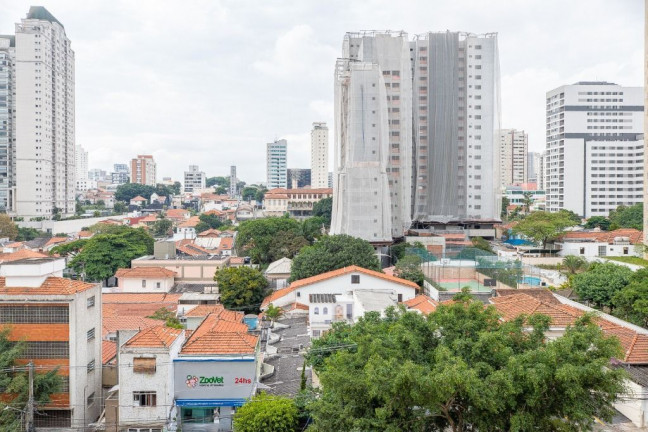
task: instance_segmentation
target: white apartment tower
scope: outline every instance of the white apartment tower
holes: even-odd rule
[[[526,182],[534,182],[539,185],[540,180],[539,176],[541,159],[542,155],[541,153],[533,152],[528,152],[527,157],[527,177]]]
[[[232,197],[236,197],[238,194],[237,182],[238,183],[236,166],[232,165],[230,168],[229,190],[229,196]]]
[[[77,181],[81,179],[88,179],[88,152],[84,150],[83,146],[77,145],[75,152],[75,176]]]
[[[416,144],[415,167],[414,220],[421,222],[429,222],[455,220],[499,220],[501,205],[498,156],[499,152],[497,135],[500,128],[500,111],[499,65],[497,35],[493,33],[483,35],[455,32],[430,33],[416,36],[412,44],[413,71],[413,106],[414,140]]]
[[[287,188],[287,142],[284,138],[267,144],[267,189],[280,188]]]
[[[205,172],[201,172],[198,165],[190,165],[189,170],[184,172],[184,193],[192,193],[200,190],[205,189],[206,181],[206,177]]]
[[[500,186],[503,191],[508,186],[527,182],[528,174],[527,162],[528,154],[528,135],[523,131],[512,129],[503,129],[499,131],[499,152]]]
[[[314,122],[311,134],[311,188],[324,188],[328,187],[328,151],[329,145],[328,128],[325,122]]]
[[[14,77],[15,81],[13,105],[15,117],[15,176],[16,182],[15,213],[20,216],[52,217],[56,208],[63,216],[75,214],[75,159],[74,54],[62,24],[44,7],[31,7],[27,15],[15,28],[15,60]]]
[[[14,101],[13,97],[15,82],[14,62],[15,56],[15,35],[0,35],[0,209],[10,213],[14,211],[15,181],[15,124]]]
[[[374,243],[389,242],[395,237],[402,237],[411,224],[413,143],[412,138],[412,83],[409,39],[406,32],[375,32],[346,33],[343,44],[343,57],[336,64],[335,87],[335,150],[333,214],[331,232],[352,235]]]
[[[644,121],[644,102],[643,89],[639,87],[626,87],[606,82],[579,82],[573,85],[565,85],[548,92],[546,97],[547,127],[546,155],[544,159],[544,168],[547,211],[555,212],[564,209],[570,210],[586,218],[593,216],[606,216],[619,205],[632,205],[643,201],[644,145],[643,135]]]
[[[131,183],[141,184],[155,186],[156,184],[156,164],[152,155],[138,155],[137,158],[131,159]]]

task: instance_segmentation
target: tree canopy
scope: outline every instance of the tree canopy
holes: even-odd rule
[[[209,187],[215,186],[220,187],[224,187],[225,189],[229,188],[230,181],[229,177],[223,176],[217,176],[215,177],[211,177],[206,179],[206,186]]]
[[[330,227],[331,222],[332,210],[332,197],[328,197],[320,200],[313,205],[313,216],[317,216],[322,217],[326,226]]]
[[[320,396],[308,405],[313,422],[310,430],[317,431],[489,431],[591,431],[595,418],[610,419],[614,412],[612,405],[623,390],[624,370],[607,367],[611,358],[621,355],[618,339],[606,337],[587,315],[580,319],[559,338],[552,340],[545,337],[549,322],[549,317],[536,315],[502,323],[493,307],[486,308],[479,302],[459,301],[452,305],[442,305],[426,318],[420,314],[390,309],[382,319],[378,313],[369,312],[354,325],[340,323],[313,344],[309,357],[320,361],[314,363],[322,385]]]
[[[425,280],[425,276],[421,268],[422,260],[418,255],[407,255],[402,258],[395,264],[394,275],[401,278],[411,281],[422,287]]]
[[[129,203],[131,199],[140,196],[149,200],[151,195],[155,192],[155,187],[148,185],[139,184],[135,183],[127,183],[118,186],[115,193],[115,200],[124,202]]]
[[[602,216],[593,216],[588,219],[584,225],[584,228],[588,229],[592,229],[598,227],[603,231],[608,231],[611,225],[611,221],[607,218]]]
[[[87,240],[80,251],[67,265],[72,268],[79,274],[84,274],[87,281],[101,281],[113,276],[118,268],[129,268],[131,260],[146,255],[153,253],[153,238],[142,228],[136,229],[124,226],[117,226],[109,233],[97,234]]]
[[[164,237],[172,234],[173,230],[173,223],[170,219],[162,218],[157,220],[153,225],[153,232],[156,237]]]
[[[294,401],[290,398],[272,395],[263,392],[253,397],[236,411],[234,418],[234,428],[236,432],[294,432],[298,423],[298,410]]]
[[[592,302],[599,308],[606,307],[612,309],[613,305],[612,298],[622,289],[627,286],[633,274],[632,270],[624,266],[611,263],[594,262],[589,267],[588,271],[572,276],[570,280],[570,285],[578,295],[580,299]]]
[[[307,245],[320,235],[319,229],[321,226],[319,218],[312,222],[309,218],[303,222],[294,219],[283,217],[273,217],[246,221],[241,223],[238,229],[237,244],[239,255],[245,255],[250,256],[253,262],[264,265],[284,257],[292,258],[303,247]]]
[[[304,247],[293,259],[290,281],[294,281],[341,268],[354,265],[372,270],[381,271],[380,263],[373,248],[369,242],[361,239],[346,235],[322,236],[313,246]]]
[[[10,240],[14,240],[18,237],[19,231],[18,227],[11,219],[7,214],[0,213],[0,238],[9,238]]]
[[[242,266],[240,267],[227,267],[217,271],[214,278],[218,285],[221,303],[228,309],[243,311],[246,313],[257,313],[263,300],[268,293],[268,282],[259,270],[249,267]]]
[[[612,302],[614,306],[614,315],[620,318],[640,326],[648,327],[648,269],[642,269],[633,273],[628,284],[620,290],[616,292],[612,298]]]
[[[577,224],[567,213],[563,212],[552,213],[543,211],[537,211],[530,214],[522,220],[513,228],[513,232],[521,234],[533,241],[541,244],[545,248],[548,241],[556,238],[568,227],[573,226]]]
[[[609,228],[612,230],[620,228],[634,228],[638,230],[643,230],[643,203],[638,203],[631,206],[625,206],[623,205],[619,206],[614,210],[609,213],[608,217],[611,223]]]

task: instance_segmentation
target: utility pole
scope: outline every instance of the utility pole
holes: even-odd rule
[[[34,432],[34,365],[31,360],[28,364],[28,373],[29,387],[27,409],[26,432]]]

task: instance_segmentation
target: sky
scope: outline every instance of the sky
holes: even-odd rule
[[[411,35],[432,31],[498,32],[500,58],[502,127],[527,130],[531,152],[544,149],[545,93],[554,88],[581,80],[602,80],[629,86],[643,86],[643,0],[358,0],[54,0],[42,3],[64,25],[76,57],[76,143],[89,151],[89,167],[111,171],[113,163],[125,163],[138,154],[153,154],[158,164],[158,181],[165,175],[180,181],[188,165],[197,164],[208,176],[229,175],[229,165],[237,165],[239,178],[249,183],[265,181],[265,144],[281,137],[288,140],[288,168],[309,168],[310,132],[313,121],[326,121],[330,128],[330,154],[333,158],[333,71],[345,32],[363,30],[405,30]],[[14,33],[14,24],[24,18],[33,0],[0,0],[0,34]]]

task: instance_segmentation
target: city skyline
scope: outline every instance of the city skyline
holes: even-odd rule
[[[200,162],[208,176],[228,174],[230,164],[239,165],[239,177],[249,183],[263,180],[264,144],[278,137],[287,139],[292,167],[308,167],[311,123],[320,120],[333,125],[333,64],[341,48],[344,32],[358,28],[407,29],[411,35],[427,31],[470,30],[476,33],[498,32],[502,81],[502,127],[528,131],[530,151],[541,151],[544,146],[544,93],[552,88],[582,80],[607,80],[626,86],[642,85],[642,48],[623,41],[642,37],[641,2],[616,4],[613,12],[605,2],[575,2],[565,5],[559,2],[529,2],[524,4],[463,2],[430,5],[419,2],[395,6],[372,4],[336,8],[325,3],[308,3],[295,8],[288,4],[271,8],[251,8],[249,4],[220,6],[211,3],[191,2],[184,9],[158,4],[153,10],[145,4],[113,3],[87,5],[80,9],[76,3],[63,1],[53,5],[44,4],[64,25],[76,53],[77,143],[89,150],[89,167],[107,170],[115,163],[124,163],[136,154],[154,154],[160,174],[181,179],[185,164]],[[24,1],[1,1],[0,33],[11,33],[31,4]],[[191,22],[182,38],[159,45],[159,36],[172,25]],[[517,18],[524,16],[546,17],[535,22],[551,22],[551,38],[542,37],[545,28]],[[181,55],[173,65],[166,64],[166,54],[170,48]],[[590,22],[605,19],[606,33],[595,32]],[[246,28],[258,28],[253,37]],[[253,128],[248,121],[251,116],[256,118]],[[175,164],[179,156],[187,163]],[[423,11],[434,12],[435,20]],[[611,31],[619,37],[606,38]],[[88,13],[97,18],[88,21]]]

